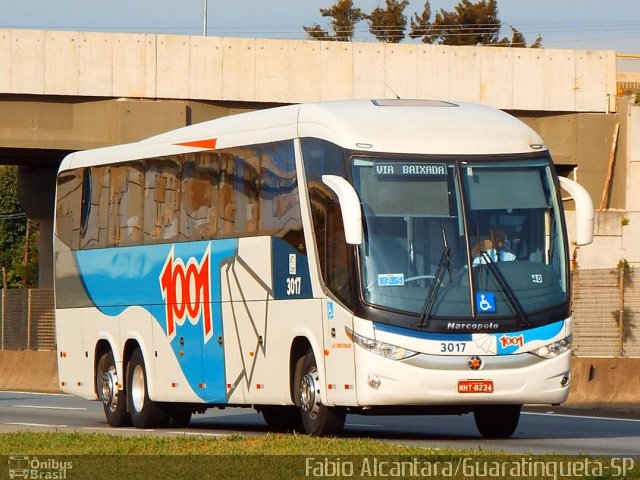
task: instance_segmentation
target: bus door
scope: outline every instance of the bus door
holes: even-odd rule
[[[355,386],[355,361],[353,349],[354,345],[346,334],[346,328],[353,331],[353,314],[337,302],[328,298],[323,304],[323,322],[325,371],[327,390],[327,398],[330,404],[345,405],[357,405]]]

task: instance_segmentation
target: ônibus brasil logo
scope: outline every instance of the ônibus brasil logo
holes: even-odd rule
[[[179,258],[174,258],[174,248],[173,245],[167,258],[159,279],[166,311],[167,336],[170,342],[176,335],[176,325],[182,326],[187,318],[195,326],[201,317],[203,322],[204,344],[213,336],[213,329],[210,304],[211,300],[210,273],[210,254],[211,244],[209,243],[200,261],[196,261],[195,257],[191,257],[186,264]]]

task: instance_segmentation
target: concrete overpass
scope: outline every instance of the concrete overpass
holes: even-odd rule
[[[50,240],[55,172],[60,159],[70,151],[134,141],[163,131],[241,111],[283,104],[344,98],[430,98],[486,103],[517,115],[536,129],[547,142],[562,173],[574,175],[589,189],[597,206],[602,193],[615,124],[621,122],[612,190],[607,206],[625,212],[630,201],[630,179],[640,179],[640,155],[637,148],[640,119],[633,125],[638,109],[616,97],[616,52],[589,50],[514,49],[493,47],[451,47],[411,44],[356,43],[205,37],[146,34],[98,33],[0,29],[0,162],[20,165],[20,199],[29,216],[41,221],[41,287],[51,286]],[[630,143],[634,131],[636,147]],[[618,249],[626,250],[621,239]]]

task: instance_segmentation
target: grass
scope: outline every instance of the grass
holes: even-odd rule
[[[640,460],[618,459],[616,464],[609,458],[578,457],[554,455],[533,455],[467,450],[431,449],[360,438],[318,438],[294,434],[270,434],[259,436],[236,435],[219,437],[181,435],[173,436],[138,436],[78,433],[48,433],[21,432],[0,434],[0,478],[8,478],[18,462],[21,468],[30,468],[28,478],[94,479],[196,479],[201,478],[230,479],[365,478],[389,477],[394,478],[583,478],[587,477],[611,479],[620,477],[640,479]]]
[[[238,478],[285,479],[336,476],[326,469],[334,468],[335,473],[350,473],[340,466],[357,462],[357,470],[363,458],[377,457],[407,459],[434,455],[466,453],[452,450],[425,449],[420,447],[398,445],[367,439],[315,438],[304,435],[270,434],[255,437],[236,435],[215,438],[200,436],[134,436],[76,433],[45,433],[21,432],[0,435],[0,456],[29,457],[29,461],[45,462],[45,478],[124,478],[128,480],[157,478],[165,480],[176,478],[195,479],[199,478],[232,479]],[[67,461],[71,468],[55,477],[53,473]],[[0,478],[8,478],[2,471],[10,463],[0,460]],[[324,456],[333,459],[324,464]]]
[[[367,439],[319,438],[294,434],[269,434],[255,437],[236,435],[215,438],[200,436],[134,436],[76,433],[45,433],[21,432],[0,435],[0,455],[193,455],[386,455],[417,455],[474,453],[470,451],[427,449],[414,446],[405,446]]]

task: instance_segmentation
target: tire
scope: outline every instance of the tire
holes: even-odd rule
[[[117,390],[118,383],[124,383],[118,381],[114,358],[112,352],[108,351],[100,356],[96,369],[96,378],[95,385],[98,396],[102,402],[106,420],[111,427],[122,427],[131,426],[131,419],[126,407],[126,394],[125,390]]]
[[[270,430],[278,432],[297,432],[302,431],[302,420],[299,408],[295,406],[277,406],[271,405],[269,406],[261,406],[259,409]]]
[[[192,415],[192,410],[182,410],[174,407],[169,414],[169,428],[188,428]]]
[[[491,438],[506,438],[511,436],[515,431],[519,422],[521,410],[521,405],[487,405],[478,407],[474,411],[474,417],[476,425],[479,431],[484,437]]]
[[[167,426],[169,419],[168,412],[159,404],[151,400],[148,395],[148,387],[146,370],[142,354],[140,349],[136,349],[132,355],[127,370],[127,403],[133,425],[137,428],[154,428]]]
[[[320,397],[320,391],[319,376],[313,351],[311,349],[297,361],[296,369],[294,391],[296,403],[299,408],[305,433],[315,436],[328,436],[340,434],[344,427],[346,412],[345,408],[329,407],[321,404]]]

